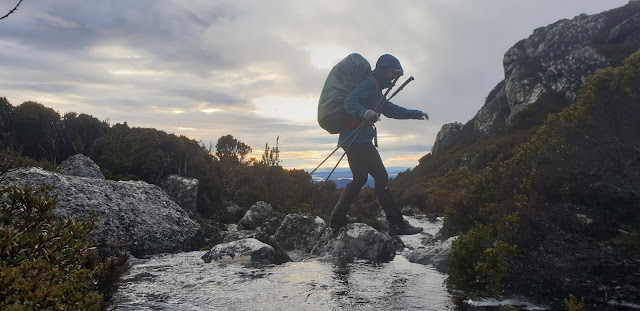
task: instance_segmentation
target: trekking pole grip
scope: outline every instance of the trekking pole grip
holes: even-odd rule
[[[411,76],[395,91],[389,99],[389,100],[395,96],[398,93],[409,83],[415,79],[413,78],[415,77]]]

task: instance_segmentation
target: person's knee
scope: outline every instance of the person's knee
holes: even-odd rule
[[[354,176],[354,177],[351,183],[355,186],[359,188],[362,188],[366,183],[368,178],[366,175],[365,177],[359,176]]]
[[[375,184],[375,188],[378,189],[383,189],[387,187],[388,183],[388,174],[384,173],[385,174],[380,174],[375,176],[374,178]]]

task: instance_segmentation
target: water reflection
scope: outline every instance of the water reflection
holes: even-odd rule
[[[464,303],[456,303],[456,298],[446,291],[443,282],[446,276],[431,267],[408,262],[402,255],[398,255],[393,261],[381,264],[373,264],[361,261],[345,264],[339,264],[313,259],[262,268],[249,268],[235,264],[205,263],[200,259],[204,251],[159,256],[148,260],[141,260],[135,263],[115,296],[110,310],[302,310],[465,310]]]

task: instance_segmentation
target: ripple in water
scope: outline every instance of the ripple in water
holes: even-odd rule
[[[392,262],[377,264],[356,262],[345,265],[339,265],[315,259],[262,268],[247,268],[238,264],[204,263],[200,258],[204,253],[203,251],[158,256],[147,260],[133,260],[130,273],[124,277],[121,285],[113,299],[110,310],[270,310],[464,310],[454,301],[458,300],[445,290],[443,283],[446,276],[429,266],[410,263],[399,253]],[[412,219],[412,224],[424,226],[426,232],[435,233],[441,224]],[[420,241],[419,235],[402,238],[408,246]]]

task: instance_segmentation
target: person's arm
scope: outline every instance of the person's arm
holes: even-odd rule
[[[428,119],[425,113],[419,110],[413,110],[409,109],[396,105],[391,102],[387,102],[383,104],[379,112],[380,112],[385,116],[389,118],[400,119],[423,119],[424,116]]]
[[[345,99],[344,106],[346,112],[353,118],[357,120],[364,120],[366,111],[370,109],[364,107],[361,103],[366,103],[367,100],[373,96],[375,96],[376,89],[375,82],[371,79],[367,78],[360,82]]]

